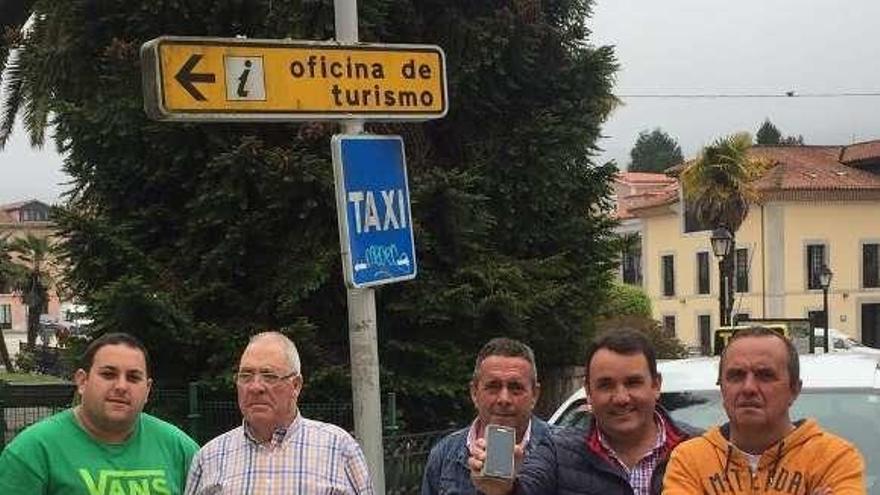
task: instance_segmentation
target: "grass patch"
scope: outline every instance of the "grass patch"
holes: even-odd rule
[[[66,383],[67,381],[55,376],[38,374],[22,373],[16,373],[0,372],[0,380],[15,384],[35,384],[58,383]]]

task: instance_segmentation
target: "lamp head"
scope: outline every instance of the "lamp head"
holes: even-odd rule
[[[733,238],[729,230],[724,227],[719,227],[713,231],[710,240],[713,252],[716,257],[723,258],[729,255],[733,246]]]
[[[819,275],[819,281],[820,285],[823,290],[828,289],[829,286],[833,277],[833,272],[829,269],[827,265],[823,265],[822,270]]]

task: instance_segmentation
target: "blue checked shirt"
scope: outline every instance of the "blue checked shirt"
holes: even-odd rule
[[[609,456],[627,475],[631,486],[635,495],[650,495],[651,481],[655,469],[660,462],[664,457],[664,449],[666,442],[666,426],[663,417],[659,414],[655,412],[655,423],[657,426],[657,437],[654,445],[650,452],[646,453],[631,469],[624,463],[620,459],[600,430],[598,433],[601,444],[603,448]]]
[[[373,495],[373,489],[363,453],[354,438],[337,426],[303,418],[299,413],[289,428],[276,430],[271,440],[263,444],[257,443],[245,425],[217,437],[202,447],[193,459],[186,485],[185,495],[260,495],[360,494]]]

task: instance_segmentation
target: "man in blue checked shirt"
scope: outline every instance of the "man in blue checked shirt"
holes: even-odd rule
[[[194,457],[186,485],[185,495],[229,494],[234,495],[315,494],[319,493],[374,494],[372,483],[362,451],[354,439],[345,431],[337,426],[308,419],[298,413],[297,401],[303,383],[298,352],[293,342],[279,332],[265,332],[253,336],[243,354],[235,377],[239,404],[244,420],[241,426],[208,442]]]

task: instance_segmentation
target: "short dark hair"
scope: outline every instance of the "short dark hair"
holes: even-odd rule
[[[533,350],[527,345],[517,340],[501,337],[492,339],[483,346],[476,357],[472,380],[475,384],[478,381],[480,368],[483,361],[487,358],[491,356],[516,357],[524,359],[531,365],[531,378],[533,386],[537,385],[537,368]]]
[[[774,337],[779,339],[785,344],[788,360],[787,367],[789,375],[791,387],[795,387],[800,381],[800,372],[798,351],[793,342],[779,331],[771,328],[760,326],[751,326],[745,328],[737,329],[731,336],[724,348],[721,355],[719,365],[718,384],[721,384],[722,373],[724,365],[725,357],[731,345],[737,340],[749,337]]]
[[[100,336],[93,340],[88,346],[82,356],[81,361],[81,368],[87,372],[89,372],[93,364],[96,353],[104,346],[113,345],[124,345],[140,351],[144,356],[147,375],[150,376],[150,360],[148,352],[146,348],[140,340],[130,334],[118,332],[107,333]]]
[[[653,345],[643,332],[629,328],[618,328],[608,330],[597,335],[587,348],[585,367],[585,381],[589,383],[589,371],[592,358],[600,349],[607,349],[615,353],[627,355],[642,354],[646,359],[651,377],[656,379],[659,375],[657,370],[656,353]]]

